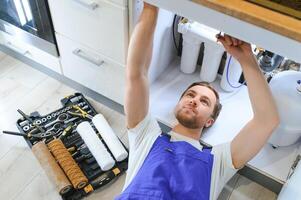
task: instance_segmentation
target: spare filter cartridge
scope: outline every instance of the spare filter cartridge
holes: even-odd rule
[[[118,162],[123,160],[127,158],[128,154],[124,147],[106,120],[102,114],[98,114],[93,117],[92,121],[99,133],[104,140],[107,145],[112,153],[114,157]]]
[[[86,121],[79,124],[76,129],[82,138],[92,154],[103,171],[106,171],[110,169],[115,165],[115,161],[102,142],[92,127],[89,123],[89,122]]]

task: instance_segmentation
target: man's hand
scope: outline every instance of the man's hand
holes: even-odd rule
[[[144,9],[149,9],[158,10],[158,8],[157,7],[147,3],[148,2],[144,2]]]
[[[251,46],[250,44],[238,39],[231,36],[225,34],[224,36],[218,35],[216,36],[218,41],[222,43],[227,52],[233,56],[238,62],[242,64],[246,64],[254,61],[254,56],[252,52]]]
[[[231,143],[231,152],[233,165],[237,168],[241,168],[245,164],[258,153],[267,141],[270,136],[279,123],[279,117],[276,105],[267,83],[262,73],[261,72],[256,59],[252,52],[250,44],[237,39],[228,35],[223,36],[217,36],[218,40],[222,43],[228,53],[237,59],[241,65],[245,79],[247,83],[249,95],[253,112],[253,117],[240,131]]]

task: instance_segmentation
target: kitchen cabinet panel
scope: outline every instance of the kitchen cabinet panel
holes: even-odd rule
[[[128,0],[110,0],[113,2],[119,5],[123,6],[127,6],[128,4]]]
[[[49,0],[49,4],[54,26],[56,32],[91,48],[96,50],[96,51],[113,59],[122,64],[125,64],[126,55],[128,43],[128,8],[121,6],[108,1],[100,0],[91,1],[73,0],[64,1],[56,0]]]
[[[98,53],[91,49],[56,33],[56,37],[60,45],[59,48],[61,55],[61,62],[64,75],[69,78],[99,93],[109,98],[114,101],[123,105],[124,94],[125,80],[125,68],[119,64],[107,57]]]
[[[24,41],[16,39],[16,38],[4,32],[0,31],[0,44],[18,53],[19,54],[24,56],[56,72],[60,74],[62,74],[59,58],[52,55],[42,50],[24,42]]]

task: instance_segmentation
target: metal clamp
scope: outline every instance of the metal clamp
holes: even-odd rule
[[[98,66],[100,66],[104,64],[104,61],[98,58],[94,58],[86,53],[82,50],[78,48],[79,49],[75,49],[73,52],[73,54],[85,60]]]

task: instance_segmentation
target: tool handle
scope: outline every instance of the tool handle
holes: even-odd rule
[[[19,113],[26,119],[32,123],[34,122],[24,113],[24,112],[19,109],[16,111]]]
[[[94,190],[99,188],[107,184],[113,179],[115,178],[115,174],[111,171],[107,171],[109,172],[105,172],[104,176],[103,174],[104,177],[99,180],[96,181],[91,183],[92,186]]]
[[[3,131],[4,134],[14,135],[19,136],[23,136],[27,137],[27,135],[22,133],[9,131]]]
[[[38,125],[33,123],[33,120],[22,111],[19,109],[16,111],[18,112],[26,119],[33,124],[34,124],[35,127],[40,131],[43,132],[45,131]]]

